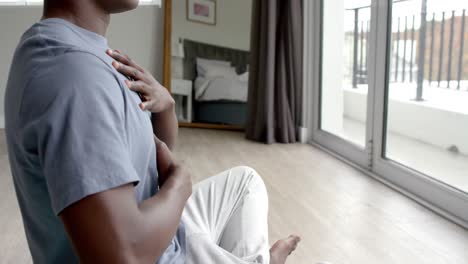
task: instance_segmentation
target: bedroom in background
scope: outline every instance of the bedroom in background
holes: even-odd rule
[[[171,13],[170,62],[170,81],[171,91],[177,102],[177,114],[181,126],[230,129],[244,129],[246,119],[249,70],[249,60],[252,0],[239,0],[235,1],[223,0],[187,0],[185,1],[172,1],[170,8],[165,8]]]

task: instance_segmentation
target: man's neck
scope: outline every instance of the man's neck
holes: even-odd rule
[[[76,1],[81,3],[79,4],[71,5],[67,5],[66,8],[63,6],[50,6],[45,9],[42,19],[53,18],[60,18],[68,21],[80,27],[100,35],[105,36],[107,28],[109,24],[110,20],[110,14],[104,11],[90,1]]]

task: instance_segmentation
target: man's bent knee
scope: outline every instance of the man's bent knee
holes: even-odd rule
[[[246,182],[244,183],[248,185],[248,187],[251,191],[255,191],[264,192],[266,196],[267,193],[265,184],[262,178],[255,169],[252,168],[248,166],[239,166],[231,169],[233,171],[237,171],[241,176],[239,177],[243,177],[242,182]]]

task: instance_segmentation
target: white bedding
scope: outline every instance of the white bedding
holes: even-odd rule
[[[200,101],[208,101],[227,100],[241,102],[247,102],[248,84],[248,72],[237,76],[236,70],[228,61],[212,60],[198,58],[196,59],[197,73],[197,77],[194,84],[195,94],[195,100]]]
[[[200,101],[206,101],[227,100],[241,102],[247,102],[248,86],[248,82],[244,80],[237,78],[211,77],[207,78],[197,77],[194,84],[195,92],[195,100]]]

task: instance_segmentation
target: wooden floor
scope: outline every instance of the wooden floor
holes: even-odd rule
[[[264,145],[245,140],[240,132],[231,132],[196,129],[181,129],[176,154],[193,172],[196,182],[227,168],[238,165],[248,165],[255,168],[263,177],[268,189],[270,200],[270,234],[271,242],[291,233],[298,233],[304,238],[298,249],[290,258],[289,264],[311,264],[321,261],[326,261],[337,264],[351,263],[356,264],[439,263],[468,264],[468,231],[444,219],[407,198],[321,151],[309,145]],[[0,142],[0,263],[31,263],[22,228],[21,220],[12,184],[4,143]]]

